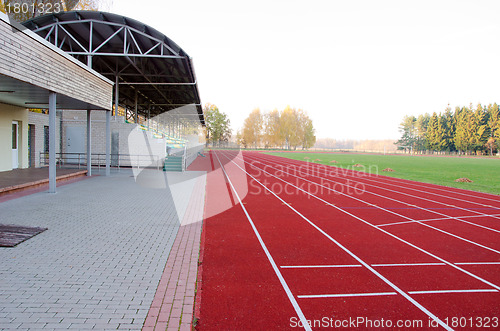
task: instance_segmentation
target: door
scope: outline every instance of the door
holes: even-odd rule
[[[85,162],[86,144],[86,128],[82,126],[68,126],[66,129],[66,144],[65,148],[66,158],[66,163],[77,163],[79,164]]]
[[[19,138],[18,140],[19,125],[18,121],[12,121],[12,168],[15,169],[19,168],[19,153],[18,148]]]

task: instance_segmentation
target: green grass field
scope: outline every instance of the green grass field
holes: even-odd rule
[[[435,156],[384,155],[374,154],[321,153],[271,152],[267,154],[285,157],[297,160],[308,161],[345,168],[370,172],[382,175],[447,186],[500,195],[500,159],[496,158],[439,157]],[[474,183],[458,183],[454,180],[463,177],[471,179]],[[391,168],[395,172],[383,172],[387,168]],[[353,167],[356,163],[364,166],[359,168]],[[332,160],[338,161],[336,164],[331,163]],[[313,161],[317,159],[321,161]]]

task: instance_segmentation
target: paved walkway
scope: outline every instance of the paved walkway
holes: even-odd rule
[[[132,172],[123,170],[108,177],[93,177],[58,188],[58,193],[53,195],[43,192],[0,203],[1,222],[7,224],[47,227],[47,231],[13,248],[0,248],[0,329],[97,329],[101,330],[122,329],[138,330],[142,328],[165,269],[166,262],[179,230],[180,221],[190,217],[191,209],[187,209],[195,184],[199,193],[199,182],[204,183],[204,173],[169,174],[167,179],[163,173],[143,173],[135,180]],[[179,245],[172,252],[181,252],[186,232],[190,238],[191,229],[188,225],[180,233]],[[171,189],[164,189],[167,181]],[[203,203],[203,199],[198,199],[198,203]],[[192,287],[186,285],[186,291]]]
[[[36,191],[46,190],[48,189],[49,175],[48,167],[38,168],[16,169],[9,171],[0,172],[0,196],[3,196],[7,194],[11,195],[14,192],[18,192],[24,190],[33,190],[35,188],[41,188]],[[56,174],[58,182],[58,185],[67,180],[72,179],[86,175],[87,171],[78,169],[57,169]],[[27,192],[31,194],[35,192]]]

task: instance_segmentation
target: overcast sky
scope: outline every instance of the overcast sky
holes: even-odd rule
[[[159,30],[173,40],[193,58],[202,102],[215,104],[230,117],[233,130],[240,128],[251,110],[258,107],[262,110],[282,109],[287,105],[304,109],[311,116],[318,138],[355,139],[372,139],[399,138],[398,126],[404,115],[443,111],[449,103],[453,107],[481,103],[500,103],[500,1],[471,0],[393,1],[276,0],[229,1],[215,0],[114,0],[113,12],[139,20]]]

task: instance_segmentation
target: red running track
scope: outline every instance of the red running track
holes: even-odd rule
[[[500,197],[492,195],[369,174],[250,152],[219,151],[209,153],[213,170],[208,174],[204,232],[200,299],[197,303],[199,312],[196,330],[232,330],[327,329],[335,327],[351,328],[444,329],[469,329],[496,328],[500,327]]]

